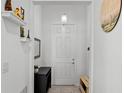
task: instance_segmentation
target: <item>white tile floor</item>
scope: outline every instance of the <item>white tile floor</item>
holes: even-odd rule
[[[52,86],[48,91],[48,93],[81,93],[79,87],[75,86]]]

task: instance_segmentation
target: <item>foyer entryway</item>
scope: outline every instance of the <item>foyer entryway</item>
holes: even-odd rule
[[[39,60],[35,60],[34,64],[39,66],[42,67],[51,67],[52,76],[51,77],[51,85],[54,86],[65,86],[65,87],[74,85],[79,86],[80,84],[80,76],[83,75],[88,76],[90,79],[90,71],[89,66],[90,68],[89,56],[91,48],[91,24],[92,24],[91,19],[91,6],[90,2],[82,2],[80,5],[78,1],[77,4],[69,1],[67,5],[66,2],[56,2],[58,3],[50,2],[44,2],[46,3],[41,2],[41,4],[36,4],[35,7],[35,17],[34,21],[35,21],[34,27],[36,32],[35,33],[41,40],[41,57]],[[64,19],[64,23],[62,19],[62,17]],[[54,89],[58,91],[60,90],[58,89]],[[73,93],[73,91],[70,91],[70,93]],[[39,11],[41,12],[39,14],[38,10]],[[66,18],[66,23],[65,21]]]

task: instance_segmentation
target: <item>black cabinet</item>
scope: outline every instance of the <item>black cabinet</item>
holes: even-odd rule
[[[34,74],[34,93],[47,93],[48,89],[51,88],[51,67],[40,67],[37,73]]]

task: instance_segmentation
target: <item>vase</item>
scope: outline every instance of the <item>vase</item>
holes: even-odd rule
[[[28,29],[28,33],[27,38],[30,39],[30,33]]]
[[[7,0],[5,4],[5,11],[12,11],[12,7],[11,0]]]

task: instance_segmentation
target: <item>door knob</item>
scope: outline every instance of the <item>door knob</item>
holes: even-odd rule
[[[72,64],[75,64],[74,60],[75,61],[74,57],[72,60],[73,61]]]
[[[73,61],[72,64],[75,64]]]
[[[72,60],[73,61],[75,61],[74,57]]]

